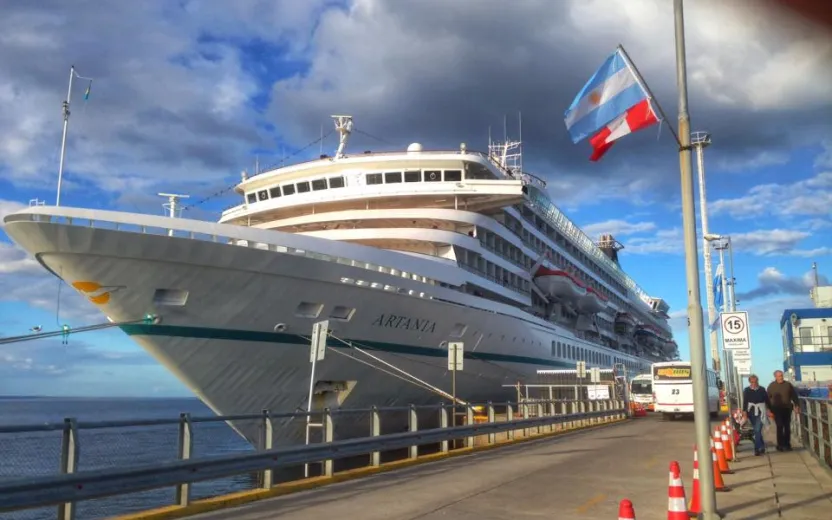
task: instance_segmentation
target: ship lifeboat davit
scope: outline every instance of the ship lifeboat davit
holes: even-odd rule
[[[563,301],[567,301],[576,303],[587,294],[586,288],[577,280],[565,271],[552,269],[541,266],[534,275],[534,282],[546,295],[551,296]]]
[[[637,322],[635,318],[630,314],[625,312],[621,312],[616,314],[614,325],[614,329],[617,334],[629,334],[634,332]]]
[[[650,347],[654,347],[663,342],[664,340],[656,329],[649,325],[640,325],[636,327],[634,334],[635,339],[645,345]]]

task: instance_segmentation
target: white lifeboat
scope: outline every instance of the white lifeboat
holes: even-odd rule
[[[586,294],[579,299],[578,304],[578,309],[581,313],[590,314],[594,314],[602,311],[606,306],[607,300],[604,296],[597,292],[592,288],[586,287]]]
[[[558,299],[573,302],[577,302],[588,293],[582,284],[568,273],[563,271],[540,266],[534,274],[534,283],[543,290],[545,294],[552,296]]]

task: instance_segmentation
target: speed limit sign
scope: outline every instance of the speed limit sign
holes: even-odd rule
[[[726,350],[745,350],[750,349],[750,338],[747,312],[743,311],[725,312],[721,313],[723,348]]]

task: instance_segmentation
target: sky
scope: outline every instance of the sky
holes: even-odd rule
[[[217,220],[221,211],[240,202],[230,190],[244,169],[312,158],[337,148],[335,135],[307,147],[332,127],[329,114],[347,113],[356,118],[351,150],[403,150],[412,142],[443,149],[486,149],[488,135],[519,137],[518,114],[522,114],[525,169],[546,180],[551,198],[592,237],[608,231],[626,246],[620,254],[622,266],[649,294],[665,298],[671,307],[671,322],[683,359],[689,359],[678,151],[668,127],[678,127],[672,3],[662,0],[520,0],[510,3],[493,0],[407,0],[212,1],[76,2],[5,0],[0,27],[0,203],[0,217],[35,200],[54,205],[61,134],[61,108],[72,63],[81,76],[93,78],[89,100],[83,101],[87,80],[74,81],[62,205],[162,214],[160,191],[191,194],[187,218]],[[811,264],[816,261],[822,283],[832,272],[832,35],[809,22],[759,7],[767,2],[697,0],[685,2],[691,129],[710,132],[713,143],[704,152],[710,232],[733,237],[738,308],[750,312],[753,367],[765,383],[782,363],[779,320],[784,309],[810,307]],[[0,345],[0,395],[188,396],[189,391],[118,330],[73,335],[67,346],[54,339]],[[582,86],[619,43],[624,45],[669,118],[663,124],[622,139],[597,163],[589,162],[589,143],[571,143],[562,115]],[[0,335],[26,334],[35,324],[54,331],[61,322],[76,327],[104,322],[103,316],[69,287],[60,285],[0,231]]]

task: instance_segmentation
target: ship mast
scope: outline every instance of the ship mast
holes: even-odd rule
[[[345,149],[351,133],[353,129],[353,125],[352,116],[344,115],[332,115],[335,124],[335,128],[339,135],[339,145],[334,158],[339,159],[345,157]]]

